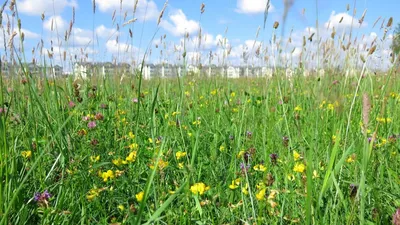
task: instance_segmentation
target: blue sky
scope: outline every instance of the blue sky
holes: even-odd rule
[[[133,6],[137,0],[123,0],[122,14],[120,11],[120,0],[96,0],[96,13],[93,15],[93,4],[91,0],[19,0],[17,5],[25,37],[26,54],[28,61],[33,57],[41,62],[37,49],[34,57],[31,53],[32,48],[36,48],[42,38],[45,51],[50,50],[55,56],[52,63],[68,67],[68,59],[64,63],[61,56],[65,50],[68,57],[76,55],[78,60],[87,54],[87,61],[111,61],[137,63],[141,58],[146,47],[150,45],[151,55],[147,57],[148,62],[162,62],[181,63],[182,43],[184,34],[189,31],[190,39],[186,41],[188,57],[196,58],[200,54],[202,64],[207,62],[207,56],[211,50],[215,56],[212,63],[221,63],[217,55],[224,52],[223,48],[230,48],[229,62],[233,64],[242,64],[241,56],[244,50],[250,52],[262,44],[263,48],[271,42],[273,32],[272,25],[277,20],[281,25],[276,33],[278,40],[281,36],[282,17],[284,9],[283,0],[275,1],[271,0],[271,6],[267,21],[266,30],[262,29],[266,0],[169,0],[161,23],[157,26],[159,14],[164,5],[165,1],[157,0],[138,0],[136,14],[133,16]],[[382,22],[393,16],[395,25],[400,19],[397,12],[400,5],[399,0],[364,0],[356,2],[356,14],[353,21],[353,36],[361,39],[364,34],[365,43],[383,36],[384,30],[380,29]],[[293,40],[288,50],[293,54],[299,54],[303,35],[308,36],[315,30],[317,17],[316,8],[316,1],[295,0],[293,5],[288,14],[284,40],[291,36]],[[354,1],[334,0],[319,0],[318,5],[319,34],[323,37],[328,37],[333,26],[339,32],[349,33],[354,9]],[[68,42],[63,41],[65,31],[69,29],[73,6],[75,10],[75,22],[71,36]],[[387,33],[388,39],[382,44],[382,48],[388,48],[393,28]],[[137,18],[136,22],[123,26],[125,11],[127,15],[126,20]],[[200,26],[202,30],[201,47],[198,47],[198,34]],[[360,27],[358,20],[366,9],[364,22]],[[205,13],[200,15],[200,6],[203,2],[205,6]],[[3,29],[5,29],[7,20],[3,14]],[[41,15],[44,11],[46,20],[41,21]],[[160,42],[160,37],[165,34],[167,38]],[[116,9],[115,22],[111,18]],[[133,38],[129,38],[129,28],[132,32]],[[346,10],[346,5],[350,3],[350,11]],[[374,29],[374,22],[381,17]],[[257,40],[256,33],[261,26]],[[53,51],[51,51],[51,40],[53,44]],[[4,57],[4,48],[2,47],[2,56]],[[117,33],[117,23],[120,29]],[[10,14],[9,9],[4,12]],[[155,39],[151,40],[156,32]],[[343,17],[342,23],[338,21]]]

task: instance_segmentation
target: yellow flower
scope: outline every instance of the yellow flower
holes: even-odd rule
[[[237,154],[237,158],[241,158],[245,153],[245,152],[246,151],[242,150]]]
[[[203,195],[205,191],[206,191],[210,189],[210,187],[205,185],[204,183],[200,182],[201,183],[196,183],[190,187],[190,191],[194,194],[196,195],[198,194]]]
[[[200,125],[201,123],[201,121],[199,120],[195,120],[197,121],[193,121],[192,124],[195,125]]]
[[[123,164],[122,162],[123,160],[119,158],[117,159],[112,160],[112,163],[117,166],[119,166]]]
[[[302,108],[300,106],[296,106],[294,109],[294,111],[302,111]]]
[[[233,190],[239,187],[240,181],[241,181],[240,178],[236,178],[238,179],[232,180],[232,182],[229,186],[229,188]]]
[[[125,207],[121,204],[119,206],[118,204],[118,209],[122,211],[124,211]]]
[[[111,170],[106,171],[108,172],[103,172],[101,173],[101,177],[102,177],[104,182],[107,182],[109,178],[110,180],[115,178],[114,172]]]
[[[248,184],[247,182],[243,188],[242,186],[242,192],[244,195],[248,195],[249,194],[248,191]]]
[[[128,134],[129,138],[134,139],[135,137],[136,136],[132,133],[134,132],[129,132]]]
[[[186,152],[178,151],[178,153],[177,151],[175,155],[177,160],[180,160],[181,158],[186,156],[188,154]]]
[[[295,161],[299,160],[301,155],[296,151],[294,149],[293,153],[293,157]]]
[[[187,133],[189,137],[192,137],[194,135],[190,132]]]
[[[133,144],[129,145],[129,148],[132,150],[137,150],[139,146],[138,145],[137,143],[131,143]]]
[[[32,154],[32,151],[28,150],[27,151],[23,151],[21,152],[21,156],[26,159],[27,159],[31,158]]]
[[[236,95],[235,91],[234,93],[233,91],[230,95],[232,96],[230,97],[235,97]]]
[[[151,143],[153,143],[153,139],[152,138],[148,138],[148,142]]]
[[[144,192],[143,191],[139,192],[139,193],[135,195],[137,201],[140,202],[143,200],[144,196]]]
[[[296,177],[292,174],[288,174],[287,177],[288,180],[293,181],[295,178]]]
[[[330,104],[327,105],[327,109],[333,111],[334,109],[334,105],[330,103]]]
[[[265,199],[266,189],[264,188],[265,189],[261,189],[256,195],[256,199],[260,201]]]
[[[315,178],[319,178],[319,176],[317,170],[313,170],[313,174],[312,178],[315,179]]]
[[[164,159],[160,159],[158,163],[158,169],[161,170],[162,170],[170,164],[168,162],[163,160]],[[153,164],[152,162],[149,166],[149,168],[153,170],[155,168],[154,161],[153,159]]]
[[[225,150],[225,146],[223,145],[222,144],[219,148],[219,149],[221,152]]]
[[[348,157],[346,161],[347,163],[351,163],[355,162],[356,155],[354,154],[352,154],[352,155]]]
[[[94,188],[90,190],[89,189],[88,195],[87,193],[86,197],[88,201],[92,201],[94,198],[98,197],[101,192],[107,188],[97,189],[99,188]]]
[[[262,164],[258,164],[253,167],[254,170],[263,172],[266,171],[267,168]]]
[[[293,171],[296,172],[303,173],[305,171],[306,167],[303,163],[298,163],[294,166]]]
[[[217,90],[216,89],[210,92],[211,95],[216,95],[217,94]]]
[[[179,112],[173,112],[172,115],[173,116],[179,115],[181,113]]]
[[[137,155],[137,151],[134,151],[130,152],[128,156],[127,156],[125,160],[128,162],[134,162],[136,159]]]
[[[185,91],[185,94],[188,98],[190,96],[190,92],[189,91]]]
[[[96,162],[100,160],[100,155],[96,156],[91,156],[90,159],[92,162]]]
[[[178,168],[180,169],[184,168],[184,163],[178,163]]]
[[[276,190],[271,190],[269,196],[268,195],[268,200],[272,200],[276,198],[276,196],[279,192]]]

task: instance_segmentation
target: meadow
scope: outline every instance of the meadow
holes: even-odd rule
[[[93,79],[89,81],[74,81],[70,79],[28,79],[21,83],[17,80],[3,80],[2,97],[4,105],[1,111],[2,181],[1,189],[2,220],[12,224],[121,224],[125,223],[192,224],[290,224],[294,223],[341,224],[370,223],[389,224],[399,203],[399,131],[398,118],[400,96],[398,77],[366,75],[357,87],[358,78],[332,74],[321,78],[297,76],[290,80],[279,78],[239,79],[186,77],[182,79],[144,81],[140,90],[136,85],[138,78],[125,79],[122,83],[112,79]]]
[[[400,224],[400,79],[398,75],[398,56],[390,53],[391,65],[385,72],[371,69],[371,64],[380,64],[374,56],[384,48],[386,35],[392,28],[393,19],[383,20],[380,30],[382,35],[365,44],[344,30],[337,34],[335,28],[323,39],[315,32],[300,38],[303,46],[290,49],[291,37],[285,39],[275,35],[280,23],[272,20],[270,40],[258,43],[259,27],[252,49],[248,49],[246,61],[262,66],[268,65],[274,73],[269,76],[228,79],[223,76],[208,77],[203,73],[186,73],[181,77],[143,79],[143,65],[151,49],[159,49],[163,58],[168,46],[165,34],[161,36],[159,46],[153,42],[159,28],[141,57],[137,59],[135,73],[130,75],[112,74],[105,76],[90,73],[86,79],[76,74],[60,77],[34,74],[27,65],[23,26],[19,18],[16,1],[5,1],[0,14],[7,13],[7,26],[2,27],[4,38],[4,58],[20,69],[12,76],[1,73],[0,80],[0,224],[267,224]],[[86,62],[95,51],[87,53],[81,48],[78,55],[68,39],[73,36],[75,23],[75,8],[73,8],[73,18],[65,33],[65,42],[52,42],[46,50],[43,38],[32,52],[32,62],[46,64]],[[202,33],[200,29],[197,39],[185,33],[180,46],[176,46],[171,58],[178,56],[184,68],[190,60],[200,67]],[[118,60],[125,55],[134,55],[133,51],[119,49],[119,29],[129,29],[128,43],[133,42],[132,30],[136,20],[123,17],[121,0],[120,15],[113,13],[112,22],[118,32],[115,42],[118,46]],[[225,37],[217,43],[215,56],[210,52],[209,57],[219,57],[222,66],[228,66],[232,48]],[[192,41],[198,54],[187,55],[186,49]],[[167,0],[156,24],[158,28],[167,5]],[[296,49],[300,51],[297,64],[292,55]],[[93,31],[95,22],[96,1],[93,1]],[[199,10],[200,18],[206,9],[203,3]],[[264,30],[266,25],[269,1],[265,11]],[[51,20],[51,32],[58,33]],[[366,10],[358,23],[363,22]],[[43,12],[41,19],[43,23],[46,16]],[[307,68],[319,69],[310,72]],[[288,74],[286,68],[293,69]]]

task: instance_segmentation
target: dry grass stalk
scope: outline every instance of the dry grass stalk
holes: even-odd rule
[[[131,19],[124,23],[123,24],[122,26],[125,27],[125,26],[135,22],[137,21],[137,18],[132,18],[134,19]]]
[[[368,133],[366,132],[368,127],[369,120],[369,116],[371,109],[371,103],[369,97],[367,93],[364,93],[363,95],[362,106],[362,110],[363,126],[363,130],[364,134]]]
[[[391,27],[393,22],[393,17],[390,17],[386,26],[387,27]]]
[[[371,47],[368,53],[368,55],[370,55],[374,53],[376,49],[376,45],[375,45]]]
[[[279,22],[277,21],[275,21],[273,25],[273,28],[276,29],[279,27]]]
[[[163,16],[165,10],[168,4],[168,0],[164,3],[163,9],[162,9],[158,18],[158,20],[157,25],[159,25]]]
[[[205,5],[206,4],[202,3],[200,9],[202,15],[205,11]]]

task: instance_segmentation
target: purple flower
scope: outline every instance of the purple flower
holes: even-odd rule
[[[251,138],[253,133],[250,131],[246,131],[246,136],[249,138]]]
[[[138,103],[138,98],[133,98],[132,101],[134,103]]]
[[[393,215],[393,218],[392,223],[395,225],[400,225],[400,209],[399,207]]]
[[[247,172],[249,170],[250,166],[249,163],[247,166],[245,163],[241,162],[240,164],[240,168],[242,172],[243,173]]]
[[[96,126],[96,122],[94,121],[90,121],[88,124],[88,128],[91,129],[95,128]]]
[[[276,164],[278,158],[278,154],[274,153],[270,154],[271,163],[274,164]]]
[[[48,207],[48,202],[51,197],[51,194],[47,191],[49,190],[46,190],[42,193],[35,193],[34,197],[34,201],[40,206],[44,206]]]
[[[75,103],[73,101],[69,101],[68,105],[70,109],[71,108],[74,108],[75,107]]]
[[[103,103],[100,105],[100,108],[104,109],[108,109],[108,105]]]

